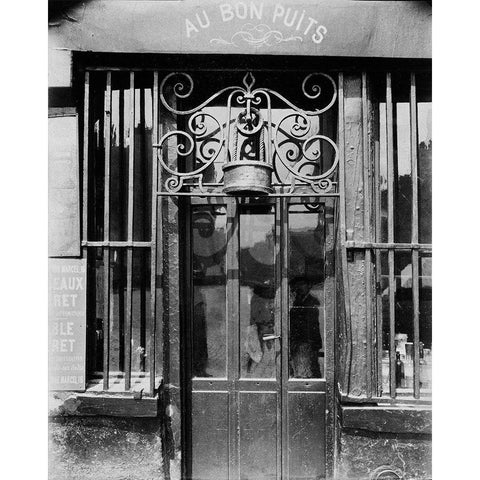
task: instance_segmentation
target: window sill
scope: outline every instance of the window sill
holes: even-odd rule
[[[157,417],[159,412],[158,405],[158,395],[153,397],[142,397],[135,394],[110,394],[67,392],[51,392],[49,396],[49,417],[88,416],[138,417],[148,418]]]
[[[357,406],[341,406],[342,428],[363,430],[386,433],[432,434],[432,415],[431,406],[423,405],[388,405],[374,406],[361,405]]]

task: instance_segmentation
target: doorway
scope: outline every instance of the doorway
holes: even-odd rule
[[[328,206],[320,197],[280,197],[274,198],[214,197],[210,198],[191,198],[186,208],[185,297],[186,308],[183,334],[184,440],[183,459],[184,477],[191,479],[322,479],[326,473],[326,393],[325,364],[332,351],[326,337],[331,315],[329,289],[325,289],[328,255],[331,217]]]

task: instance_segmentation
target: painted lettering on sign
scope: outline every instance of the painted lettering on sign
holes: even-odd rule
[[[203,30],[208,30],[214,25],[227,24],[231,26],[238,22],[244,22],[238,30],[234,29],[229,38],[218,36],[209,41],[213,44],[239,46],[243,43],[255,46],[270,46],[284,42],[297,42],[310,41],[316,44],[320,44],[327,33],[327,28],[316,18],[309,15],[305,9],[282,5],[278,3],[267,8],[263,3],[241,1],[234,3],[223,3],[218,5],[218,10],[210,11],[203,9],[192,17],[185,19],[185,31],[187,39],[193,38]]]
[[[49,342],[50,390],[85,390],[85,355],[86,333],[86,262],[82,259],[63,259],[49,259]]]

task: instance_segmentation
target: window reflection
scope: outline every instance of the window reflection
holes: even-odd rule
[[[324,250],[324,211],[322,205],[303,204],[291,206],[289,210],[289,272],[290,294],[289,327],[289,357],[290,377],[297,378],[322,378],[324,374],[324,358],[323,341],[324,331],[323,292]]]
[[[277,351],[274,339],[264,339],[275,332],[274,300],[275,296],[275,260],[274,207],[268,205],[243,208],[240,212],[240,334],[243,351],[241,359],[241,377],[274,378],[276,374],[276,365]]]
[[[226,240],[226,210],[224,206],[203,206],[192,209],[192,273],[193,277],[192,346],[193,357],[192,366],[192,373],[194,377],[226,377],[226,279],[225,262]]]

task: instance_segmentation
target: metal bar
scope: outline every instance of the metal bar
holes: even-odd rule
[[[389,276],[389,324],[390,340],[389,344],[390,352],[390,396],[395,399],[396,393],[396,362],[395,339],[395,299],[396,291],[394,269],[394,250],[388,250]]]
[[[88,179],[89,171],[88,167],[89,157],[89,95],[90,87],[89,89],[90,81],[89,72],[85,72],[84,99],[83,133],[83,190],[82,194],[83,204],[83,221],[82,238],[87,240],[88,236]]]
[[[388,199],[388,243],[394,243],[394,195],[394,162],[393,139],[393,109],[392,96],[391,77],[391,73],[387,73],[386,80],[386,109],[387,131],[387,177]]]
[[[281,222],[280,239],[280,259],[282,267],[281,272],[281,322],[282,328],[281,332],[282,338],[281,343],[282,351],[281,355],[282,367],[281,385],[282,399],[282,416],[281,420],[282,428],[282,452],[286,452],[282,456],[282,465],[281,478],[288,478],[289,467],[288,448],[288,407],[287,409],[288,395],[289,359],[290,353],[289,330],[289,318],[288,265],[288,200],[285,198],[281,198],[281,214],[280,218]]]
[[[413,208],[412,215],[412,243],[418,243],[418,166],[417,143],[417,128],[416,85],[415,74],[411,73],[410,104],[410,134],[411,156],[412,180],[412,204]]]
[[[159,238],[157,238],[157,229],[158,199],[156,194],[158,178],[158,168],[157,153],[155,148],[153,148],[152,155],[152,174],[151,227],[151,270],[150,293],[151,310],[150,315],[150,335],[147,353],[149,361],[150,377],[150,392],[153,396],[156,385],[155,381],[156,357],[155,359],[156,329],[156,294],[157,262],[157,242],[159,242],[160,252],[160,258],[161,260],[162,244],[161,228]],[[159,113],[158,109],[159,97],[158,88],[159,90],[158,71],[155,71],[153,75],[153,117],[152,121],[153,133],[153,143],[158,143],[159,125]],[[159,221],[161,227],[161,210]]]
[[[419,319],[419,255],[418,251],[412,251],[412,283],[413,305],[414,333],[414,367],[413,371],[414,383],[414,398],[420,398],[420,342]]]
[[[417,110],[416,87],[416,80],[415,73],[411,73],[410,84],[410,134],[411,156],[412,178],[412,242],[417,244],[419,239],[418,230],[419,226],[418,221],[418,173],[417,134]],[[414,398],[420,398],[420,343],[419,324],[420,320],[419,315],[419,254],[415,249],[412,253],[412,287],[413,309],[414,335],[414,363],[413,367],[414,387]]]
[[[124,345],[125,390],[129,390],[131,386],[131,348],[132,326],[132,293],[133,285],[132,287],[133,267],[133,249],[128,246],[127,253],[127,269],[126,298],[126,315],[125,322]]]
[[[106,246],[103,250],[104,272],[104,301],[103,324],[103,389],[108,391],[109,385],[109,368],[110,328],[110,317],[111,313],[110,302],[110,250]]]
[[[393,145],[393,114],[392,91],[392,82],[391,73],[386,73],[386,109],[387,131],[387,175],[388,197],[388,243],[394,243],[394,168]],[[389,311],[390,359],[390,396],[395,399],[396,393],[396,374],[395,369],[396,363],[395,340],[395,286],[394,263],[394,251],[390,249],[388,251],[389,275]]]
[[[288,379],[288,363],[285,358],[288,354],[287,345],[284,335],[285,325],[289,320],[284,314],[289,311],[285,307],[284,303],[285,299],[285,284],[283,276],[287,274],[288,266],[284,263],[285,253],[285,238],[283,234],[284,225],[287,221],[288,211],[286,204],[286,200],[277,198],[275,202],[275,287],[276,291],[275,296],[275,333],[281,337],[274,347],[279,348],[279,363],[277,363],[277,380],[278,384],[277,399],[277,478],[285,478],[287,475],[283,465],[283,460],[281,452],[285,450],[287,434],[286,430],[288,422],[284,421],[285,411],[285,404],[287,400],[286,393],[286,387]]]
[[[111,143],[111,104],[112,100],[111,89],[111,72],[107,72],[106,81],[104,116],[104,131],[105,165],[104,196],[104,241],[110,241],[110,235],[109,230],[110,222],[109,214],[110,204],[110,165]]]
[[[106,84],[104,106],[104,138],[105,160],[104,185],[104,241],[108,242],[110,236],[109,231],[110,183],[110,154],[111,148],[110,144],[111,138],[111,72],[108,71],[106,77]],[[109,362],[110,336],[109,336],[112,311],[110,307],[110,251],[108,247],[104,247],[104,318],[103,325],[104,347],[103,378],[103,386],[104,390],[108,390],[109,386]]]
[[[152,242],[140,242],[132,241],[134,242],[120,241],[113,241],[109,242],[105,241],[82,241],[82,246],[95,247],[108,247],[106,246],[115,247],[127,247],[144,248],[148,248],[152,246]]]
[[[134,172],[135,150],[135,84],[134,86],[135,76],[134,72],[130,72],[130,100],[129,123],[129,147],[128,170],[128,205],[127,236],[129,242],[133,242],[133,220],[134,214],[133,210],[134,206]]]
[[[227,325],[227,337],[229,340],[228,363],[229,393],[229,434],[230,441],[229,455],[230,459],[229,466],[229,478],[239,478],[240,474],[239,443],[239,413],[238,385],[240,372],[239,357],[239,251],[240,228],[239,223],[240,215],[237,200],[233,198],[227,201],[227,220],[228,224],[227,231],[227,303],[228,320]]]
[[[134,80],[134,72],[130,72],[130,86],[129,133],[128,183],[127,216],[127,240],[129,243],[133,242],[133,217],[134,175],[134,116],[135,112],[134,103],[135,99]],[[129,390],[131,386],[131,348],[132,326],[132,294],[133,287],[132,283],[133,271],[133,252],[132,247],[127,247],[127,273],[126,296],[126,311],[124,341],[124,357],[125,379],[125,390]],[[123,110],[119,113],[123,118]]]
[[[159,196],[168,196],[175,197],[179,196],[202,197],[224,197],[227,195],[224,193],[202,192],[157,192],[156,194]],[[275,197],[285,197],[289,198],[296,197],[312,197],[321,198],[336,197],[340,197],[340,193],[326,193],[322,194],[312,193],[300,194],[276,193],[272,193],[267,195],[262,195],[262,198]],[[235,196],[246,198],[259,198],[258,196],[254,196],[247,194],[237,195]]]
[[[403,250],[408,250],[431,251],[432,249],[432,244],[425,244],[396,243],[368,242],[350,241],[346,241],[346,249],[377,249],[384,250],[388,249]]]
[[[362,72],[362,120],[363,182],[364,213],[363,222],[363,237],[367,242],[371,241],[370,220],[370,154],[368,138],[368,124],[367,79],[366,72]],[[372,355],[373,339],[372,332],[373,328],[372,323],[371,277],[371,249],[365,250],[365,276],[366,298],[366,357],[366,391],[368,397],[372,396],[372,388],[373,359]]]

